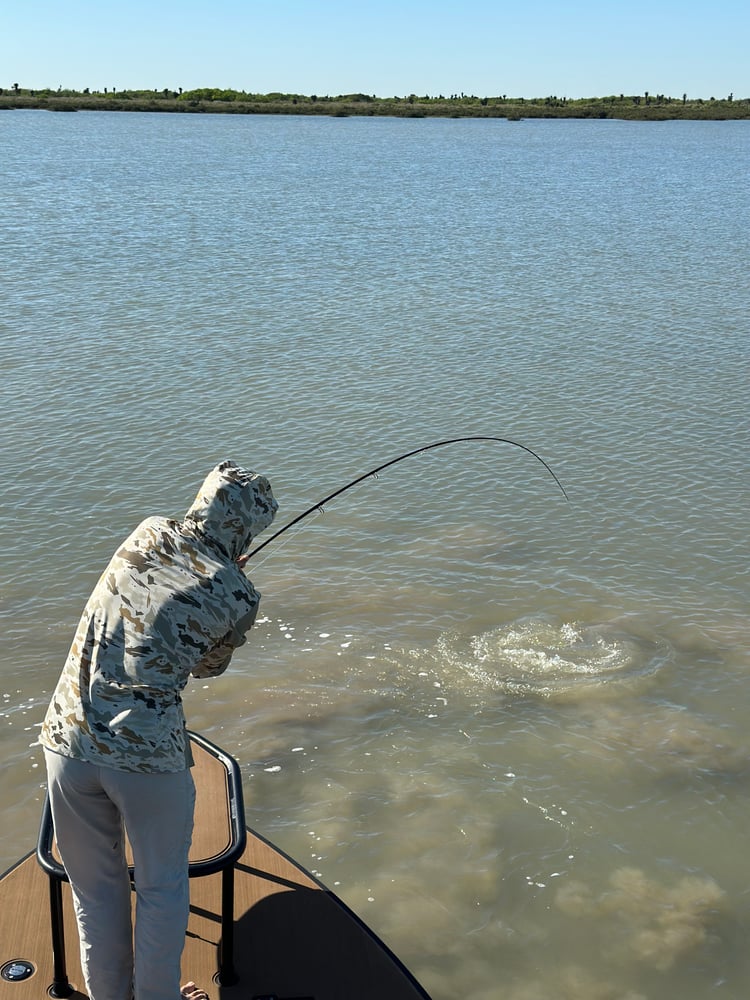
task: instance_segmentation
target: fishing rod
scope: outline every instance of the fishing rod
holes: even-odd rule
[[[552,469],[541,457],[528,447],[510,439],[488,436],[469,436],[438,441],[407,452],[380,465],[361,475],[313,505],[293,519],[246,555],[242,560],[241,566],[282,534],[316,511],[322,512],[325,505],[342,494],[368,478],[397,463],[418,454],[437,448],[456,443],[467,442],[492,441],[510,445],[525,451],[539,461],[551,475],[567,501],[569,498],[562,484]]]

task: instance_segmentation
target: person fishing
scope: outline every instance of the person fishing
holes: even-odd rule
[[[206,996],[193,982],[180,986],[180,967],[189,913],[188,855],[192,834],[195,791],[190,769],[192,762],[181,696],[189,677],[213,677],[223,673],[257,617],[260,596],[241,570],[249,543],[273,521],[278,506],[266,478],[226,460],[211,470],[182,521],[150,516],[119,546],[88,600],[43,723],[41,738],[48,775],[48,791],[58,848],[71,884],[80,941],[82,967],[89,1000],[202,1000]],[[133,853],[136,901],[134,931],[131,925],[131,890],[123,834],[127,834]]]

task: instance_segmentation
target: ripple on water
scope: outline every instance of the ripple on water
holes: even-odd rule
[[[471,637],[450,633],[440,637],[435,650],[444,671],[449,668],[453,682],[467,689],[499,692],[511,695],[550,698],[569,696],[577,697],[603,693],[613,685],[634,687],[657,672],[669,658],[668,648],[656,642],[625,634],[606,624],[585,625],[536,617],[516,621]]]

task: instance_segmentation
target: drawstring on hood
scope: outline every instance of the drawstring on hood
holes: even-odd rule
[[[278,508],[277,502],[273,496],[269,482],[264,476],[242,468],[232,461],[224,461],[215,467],[205,479],[183,522],[184,527],[193,531],[234,561],[242,555],[255,536],[271,524]]]

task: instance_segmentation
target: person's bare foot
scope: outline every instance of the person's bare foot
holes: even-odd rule
[[[185,1000],[209,1000],[208,994],[203,990],[196,986],[194,982],[190,981],[181,987],[181,997]]]

